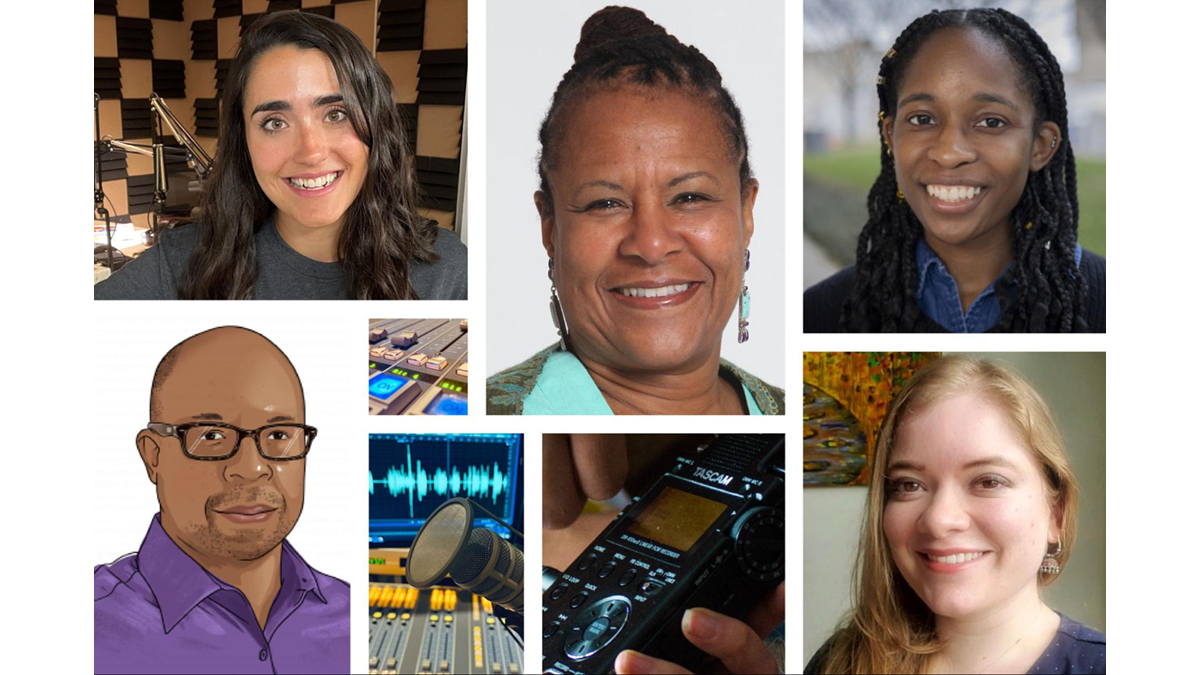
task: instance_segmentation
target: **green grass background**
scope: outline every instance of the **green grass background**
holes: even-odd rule
[[[878,147],[864,147],[817,154],[805,154],[804,172],[821,180],[861,189],[864,202],[868,191],[880,171]],[[1080,223],[1079,240],[1083,247],[1100,255],[1105,255],[1105,217],[1106,205],[1105,159],[1076,159],[1078,192],[1080,207]]]

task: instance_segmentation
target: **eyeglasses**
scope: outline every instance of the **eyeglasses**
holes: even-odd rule
[[[276,461],[286,461],[302,459],[307,455],[317,434],[316,427],[298,424],[273,424],[250,430],[240,428],[229,424],[214,422],[191,423],[178,425],[150,422],[147,428],[164,437],[175,437],[180,440],[184,454],[189,458],[208,461],[226,460],[236,455],[245,436],[253,436],[260,455],[265,459]]]

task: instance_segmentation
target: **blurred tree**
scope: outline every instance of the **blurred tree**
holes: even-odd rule
[[[1039,2],[1035,0],[945,0],[934,2],[926,0],[807,0],[804,4],[805,58],[813,58],[835,76],[840,93],[839,98],[842,110],[843,138],[852,145],[859,140],[854,122],[856,89],[873,80],[882,52],[911,21],[933,9],[963,9],[975,7],[1002,7],[1024,18],[1036,27],[1048,13],[1062,12],[1072,2]],[[1100,11],[1103,17],[1103,0]]]

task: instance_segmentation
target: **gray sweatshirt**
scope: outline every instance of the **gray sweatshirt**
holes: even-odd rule
[[[340,264],[315,261],[295,251],[279,235],[272,220],[264,224],[254,236],[258,275],[252,294],[254,299],[349,299],[350,287]],[[198,242],[199,227],[185,225],[163,233],[158,243],[122,267],[110,277],[94,286],[94,299],[177,299],[179,284],[188,259]],[[441,257],[437,263],[410,262],[409,271],[410,281],[420,299],[454,300],[467,298],[467,248],[453,232],[440,228],[433,248]]]

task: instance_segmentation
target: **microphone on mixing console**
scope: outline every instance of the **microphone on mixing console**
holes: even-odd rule
[[[474,527],[475,510],[503,524],[502,520],[466,498],[453,498],[438,507],[424,523],[410,547],[406,570],[407,582],[418,589],[430,588],[448,576],[459,586],[514,612],[523,613],[523,553],[520,548],[502,538],[495,532],[483,527]],[[506,524],[504,525],[517,536],[524,536]]]

